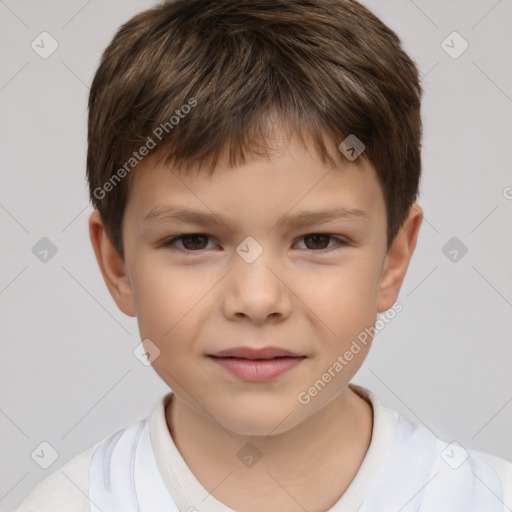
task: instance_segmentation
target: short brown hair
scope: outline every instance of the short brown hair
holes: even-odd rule
[[[264,147],[269,128],[269,116],[275,113],[289,133],[299,137],[310,136],[323,162],[335,163],[324,142],[328,140],[337,145],[352,133],[366,145],[363,155],[375,168],[386,201],[388,249],[417,196],[421,171],[421,126],[420,107],[422,91],[416,66],[402,48],[399,37],[366,8],[353,0],[179,0],[160,4],[137,15],[121,26],[104,52],[90,90],[89,105],[87,169],[91,202],[100,212],[109,237],[123,259],[122,222],[137,150],[154,146],[165,162],[184,168],[195,165],[213,173],[222,152],[229,150],[229,166],[244,164],[246,152],[258,153],[257,147]],[[338,151],[336,158],[346,158]]]

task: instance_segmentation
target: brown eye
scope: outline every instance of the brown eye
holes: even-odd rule
[[[188,252],[186,251],[192,252],[199,251],[206,248],[208,241],[208,236],[201,234],[187,234],[175,237],[164,244],[164,245],[172,250],[181,251]],[[177,242],[181,242],[183,248],[176,246]]]
[[[306,249],[314,250],[319,251],[336,247],[337,246],[342,246],[347,245],[346,241],[339,237],[328,234],[316,233],[312,233],[314,234],[304,235],[301,241],[304,240],[304,244]],[[335,243],[330,245],[331,240]]]
[[[311,242],[311,245],[306,242],[306,246],[311,249],[324,249],[328,246],[330,237],[331,236],[318,234],[309,235],[303,238]]]
[[[186,249],[191,250],[205,249],[205,242],[207,245],[207,235],[195,234],[193,235],[187,235],[182,238],[183,245]]]

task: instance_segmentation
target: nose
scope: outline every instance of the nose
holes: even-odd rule
[[[237,255],[234,262],[234,268],[228,275],[222,304],[225,316],[232,320],[245,319],[259,325],[269,321],[281,321],[289,317],[292,305],[291,292],[286,284],[286,279],[281,268],[271,256],[270,252],[265,251],[254,261],[249,263]]]

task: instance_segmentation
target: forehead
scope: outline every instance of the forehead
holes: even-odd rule
[[[255,223],[261,221],[276,223],[284,214],[297,214],[304,210],[334,208],[340,213],[346,212],[345,219],[382,214],[385,209],[382,191],[375,172],[369,161],[361,157],[351,163],[339,154],[336,166],[326,163],[310,148],[292,141],[269,157],[253,157],[241,166],[228,167],[225,162],[220,161],[212,172],[206,169],[193,168],[191,172],[147,158],[133,172],[130,195],[125,214],[130,218],[130,222],[141,223],[156,222],[165,215],[165,211],[177,207],[198,210],[213,215],[230,217],[233,222]]]

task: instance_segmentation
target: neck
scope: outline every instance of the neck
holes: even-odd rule
[[[277,435],[257,436],[245,436],[225,429],[210,418],[199,413],[174,394],[166,412],[167,425],[177,447],[188,466],[205,489],[214,489],[213,496],[230,507],[246,511],[259,509],[269,503],[273,504],[269,510],[319,510],[319,505],[329,508],[339,499],[355,476],[367,451],[371,439],[372,421],[371,405],[349,388],[345,388],[338,396],[316,413],[286,432]],[[261,454],[261,459],[251,466],[251,461],[255,454]],[[243,465],[237,455],[247,458],[247,464]]]

